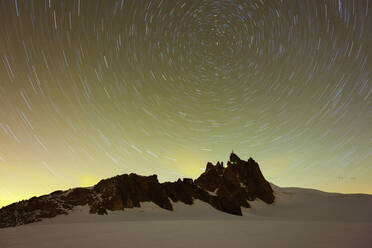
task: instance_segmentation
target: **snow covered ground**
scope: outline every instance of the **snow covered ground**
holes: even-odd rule
[[[372,247],[372,195],[358,194],[339,194],[327,193],[315,190],[294,188],[280,188],[273,185],[276,199],[274,204],[268,205],[260,201],[251,202],[252,208],[243,210],[244,216],[234,216],[216,210],[201,201],[195,201],[195,205],[189,206],[182,203],[174,204],[174,212],[162,209],[151,203],[142,203],[140,208],[112,212],[107,216],[89,215],[87,207],[76,207],[70,215],[47,219],[41,222],[13,228],[0,229],[0,248],[23,247],[153,247],[215,247],[336,247]]]

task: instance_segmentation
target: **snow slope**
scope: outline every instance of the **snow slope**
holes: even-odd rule
[[[0,229],[0,248],[23,247],[171,247],[309,247],[372,247],[372,195],[358,194],[343,194],[327,193],[311,189],[289,188],[280,188],[273,185],[276,198],[274,204],[268,205],[260,201],[251,202],[252,208],[243,210],[244,216],[233,216],[214,209],[209,205],[197,200],[194,205],[190,206],[180,203],[174,204],[174,212],[162,209],[151,203],[143,203],[141,208],[127,209],[120,211],[110,212],[108,216],[89,215],[87,207],[83,206],[75,208],[70,215],[47,219],[41,222],[13,228]]]

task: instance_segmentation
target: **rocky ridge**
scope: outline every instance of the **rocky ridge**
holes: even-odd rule
[[[258,198],[269,204],[274,202],[273,190],[262,174],[257,162],[250,158],[246,161],[242,160],[232,152],[226,168],[221,161],[214,165],[208,161],[205,172],[195,180],[189,178],[179,179],[174,182],[159,183],[157,175],[141,176],[133,173],[121,175],[102,180],[92,187],[84,188],[76,188],[65,191],[56,191],[50,194],[21,201],[4,207],[0,209],[0,228],[16,226],[40,221],[44,218],[50,218],[62,214],[66,214],[76,206],[83,205],[89,205],[91,214],[105,214],[109,211],[124,210],[128,208],[140,207],[141,202],[151,201],[160,207],[172,211],[172,202],[180,201],[189,205],[193,204],[194,199],[198,199],[207,203],[219,210],[233,215],[242,215],[241,207],[250,208],[249,202]]]

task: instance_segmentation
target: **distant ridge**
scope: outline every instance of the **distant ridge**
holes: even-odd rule
[[[4,207],[0,209],[0,228],[16,226],[40,221],[44,218],[51,218],[59,215],[66,214],[76,206],[83,205],[89,205],[91,214],[107,214],[107,211],[124,210],[128,208],[141,207],[140,203],[150,201],[162,208],[173,211],[172,202],[180,201],[189,205],[193,204],[194,199],[198,199],[209,204],[220,211],[236,215],[242,215],[241,207],[250,207],[249,202],[258,198],[269,204],[274,202],[273,190],[262,174],[257,162],[250,158],[246,161],[240,159],[236,154],[232,152],[225,168],[221,161],[214,165],[210,162],[207,163],[205,172],[200,175],[195,181],[189,178],[179,179],[175,182],[158,183],[157,175],[141,176],[133,173],[120,175],[102,180],[92,187],[84,188],[75,188],[65,191],[56,191],[50,194],[21,201]]]

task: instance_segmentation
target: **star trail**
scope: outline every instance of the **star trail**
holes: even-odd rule
[[[372,10],[370,1],[313,1],[171,0],[127,0],[111,1],[81,0],[73,1],[5,0],[0,3],[0,206],[36,195],[45,194],[57,189],[94,185],[99,179],[125,173],[158,174],[160,181],[199,176],[207,161],[226,161],[232,149],[244,160],[250,156],[259,162],[265,176],[272,182],[281,186],[309,187],[328,191],[372,193]]]

